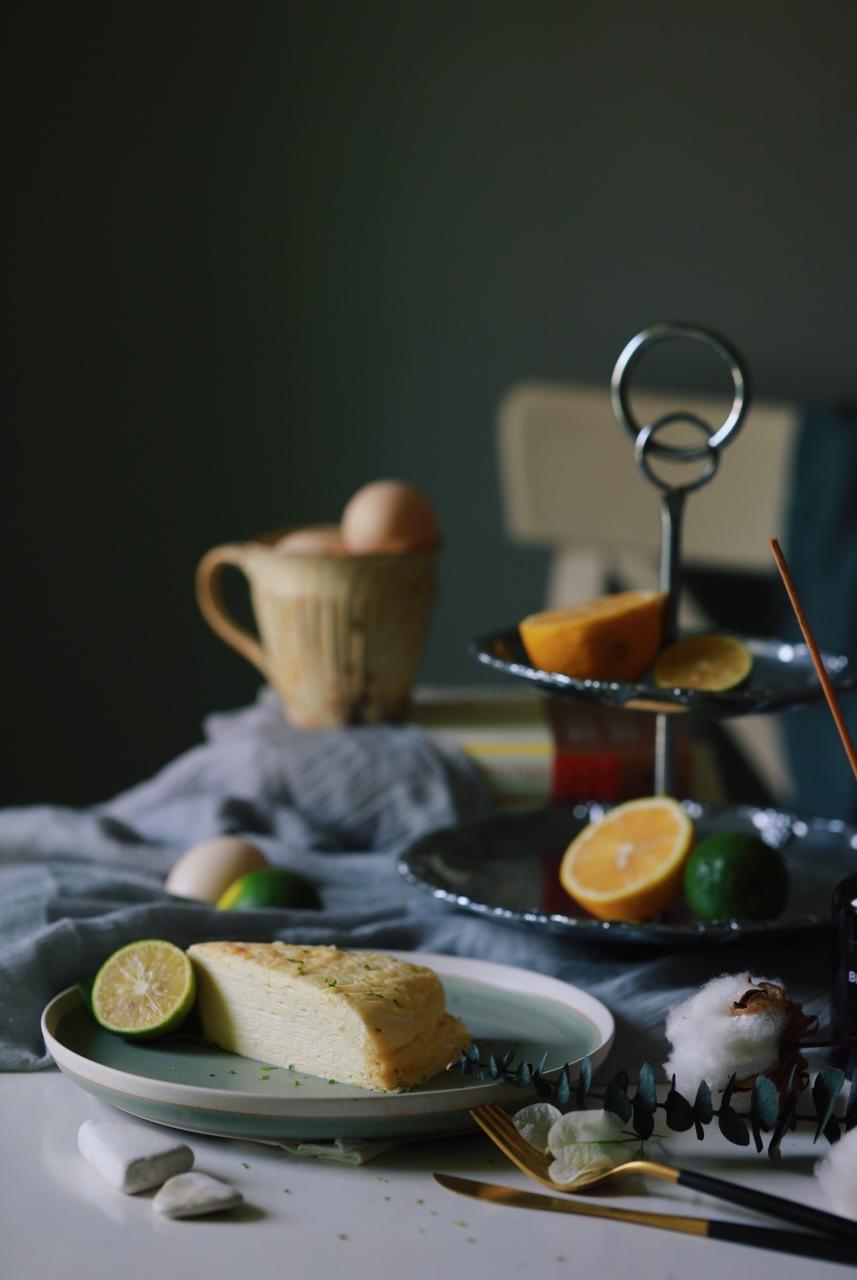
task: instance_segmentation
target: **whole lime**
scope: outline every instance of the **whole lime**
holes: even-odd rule
[[[732,919],[764,920],[778,917],[785,906],[789,890],[788,873],[780,853],[757,837],[747,834],[723,832],[710,835],[699,842],[689,856],[684,872],[684,894],[689,907],[701,921]]]
[[[269,867],[245,874],[230,885],[219,898],[216,904],[219,909],[227,910],[238,909],[275,908],[317,909],[322,905],[314,886],[302,877],[285,869]]]

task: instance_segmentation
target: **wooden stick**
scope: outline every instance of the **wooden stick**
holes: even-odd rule
[[[814,638],[783,554],[777,539],[772,537],[770,544],[773,555],[785,587],[794,613],[811,657],[825,696],[854,775],[857,780],[857,753],[843,717],[817,645]]]

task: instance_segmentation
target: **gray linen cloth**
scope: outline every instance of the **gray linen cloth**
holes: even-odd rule
[[[0,810],[0,1070],[31,1070],[51,1065],[38,1027],[42,1008],[60,990],[93,971],[114,949],[137,938],[159,935],[183,946],[205,939],[282,939],[292,942],[446,953],[498,961],[574,982],[606,1002],[617,1020],[617,1043],[610,1061],[618,1067],[665,1060],[663,1025],[669,1008],[719,972],[744,972],[781,979],[808,1011],[826,1014],[827,948],[820,940],[677,952],[578,943],[477,918],[437,902],[406,884],[396,872],[397,856],[410,841],[435,828],[482,816],[490,810],[489,794],[466,756],[414,726],[382,726],[319,732],[289,729],[270,690],[247,710],[209,718],[205,741],[144,783],[108,803],[81,812],[52,806]],[[190,845],[217,834],[245,834],[277,865],[298,871],[317,884],[323,909],[226,912],[166,895],[162,884],[170,867]]]

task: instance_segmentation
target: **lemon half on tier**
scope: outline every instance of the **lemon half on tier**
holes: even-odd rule
[[[521,640],[531,662],[540,669],[564,674],[574,678],[610,681],[631,681],[640,677],[653,661],[662,642],[665,598],[664,594],[647,591],[630,591],[601,597],[567,608],[547,610],[524,618],[519,624]]]
[[[192,963],[182,949],[167,941],[150,939],[130,943],[112,954],[97,973],[91,992],[91,1008],[96,1021],[107,1030],[130,1038],[141,1039],[153,1038],[177,1029],[189,1014],[195,1000],[196,984]]]
[[[629,801],[615,807],[583,829],[566,850],[560,868],[560,882],[572,898],[597,918],[620,921],[641,921],[669,907],[681,894],[683,870],[694,836],[692,823],[677,801],[668,797],[650,797]]]

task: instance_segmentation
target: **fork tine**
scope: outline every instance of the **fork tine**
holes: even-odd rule
[[[547,1163],[542,1155],[521,1137],[511,1119],[501,1107],[489,1104],[471,1111],[471,1116],[500,1150],[520,1169],[529,1176],[547,1185],[552,1185],[547,1175]]]
[[[495,1104],[490,1104],[484,1109],[489,1113],[491,1121],[497,1130],[507,1138],[509,1143],[520,1147],[524,1152],[533,1154],[537,1156],[542,1155],[524,1139],[515,1125],[512,1117],[501,1107]]]

